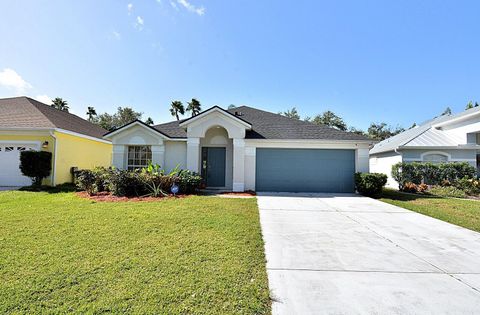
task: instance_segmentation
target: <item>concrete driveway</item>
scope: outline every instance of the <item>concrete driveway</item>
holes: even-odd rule
[[[259,194],[258,200],[262,230],[265,243],[269,283],[272,294],[274,314],[480,314],[480,234],[457,226],[368,198],[352,195],[310,194]]]

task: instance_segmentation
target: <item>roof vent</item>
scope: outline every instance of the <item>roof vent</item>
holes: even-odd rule
[[[239,111],[235,111],[235,116],[243,116],[243,113]]]

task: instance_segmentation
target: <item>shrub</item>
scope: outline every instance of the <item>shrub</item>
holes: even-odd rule
[[[179,171],[176,177],[176,182],[180,188],[179,192],[182,194],[188,194],[195,193],[200,186],[202,180],[201,175],[200,177],[198,173],[193,172],[189,170],[183,170]]]
[[[33,186],[40,186],[44,177],[50,176],[51,168],[52,155],[50,152],[42,151],[22,151],[20,154],[20,165],[19,167],[23,175],[31,178]]]
[[[469,178],[465,177],[454,182],[454,187],[463,191],[467,194],[470,195],[480,195],[480,180],[478,179]]]
[[[409,182],[418,185],[422,183],[425,183],[433,185],[438,185],[445,181],[452,182],[464,178],[474,178],[476,175],[476,171],[474,167],[465,162],[441,163],[440,164],[430,163],[413,162],[411,163],[401,162],[392,166],[392,176],[399,184],[399,189],[402,190],[405,183]]]
[[[140,196],[144,195],[148,193],[143,181],[140,177],[140,173],[137,171],[119,170],[115,170],[110,173],[109,179],[108,188],[111,193],[116,196],[125,196],[129,197],[134,196]]]
[[[411,182],[407,182],[402,186],[401,191],[402,191],[410,193],[416,193],[418,191],[418,187],[417,184]]]
[[[81,170],[76,172],[76,185],[79,189],[84,190],[90,195],[96,194],[97,190],[96,181],[96,177],[93,171],[89,170]]]
[[[452,186],[443,187],[441,186],[434,186],[430,188],[429,193],[433,195],[444,197],[464,198],[466,195],[464,191]]]
[[[392,166],[392,176],[399,184],[399,188],[401,191],[405,183],[410,182],[408,183],[420,184],[422,180],[422,174],[420,171],[419,163],[414,162],[410,163],[400,162]]]
[[[417,186],[417,192],[423,193],[427,191],[429,187],[428,186],[427,184],[423,183]]]
[[[355,182],[356,190],[363,195],[368,196],[377,196],[381,194],[383,188],[387,182],[387,175],[379,173],[355,173]]]

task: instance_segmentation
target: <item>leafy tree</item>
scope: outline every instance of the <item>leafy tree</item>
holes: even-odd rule
[[[476,102],[474,103],[471,101],[469,101],[466,106],[465,110],[471,109],[472,108],[477,107],[480,105]]]
[[[284,112],[282,112],[278,113],[286,117],[294,119],[300,119],[300,115],[299,115],[297,110],[296,107],[293,107],[293,108]]]
[[[201,111],[201,105],[199,101],[197,99],[193,98],[192,99],[191,101],[187,103],[187,106],[186,111],[191,112],[191,115],[192,117],[198,115]]]
[[[107,113],[100,114],[91,121],[99,125],[103,128],[107,130],[113,130],[131,122],[135,120],[141,120],[143,113],[134,111],[131,107],[118,107],[116,113],[112,115]]]
[[[230,104],[228,107],[229,110],[232,109],[236,108],[237,106],[233,104]]]
[[[176,117],[177,120],[180,120],[179,115],[183,115],[185,114],[185,110],[184,106],[181,101],[173,101],[171,104],[170,112],[172,116]]]
[[[60,110],[68,112],[69,111],[69,107],[67,101],[66,101],[61,98],[58,97],[52,100],[52,104],[50,106]]]
[[[359,129],[356,128],[352,126],[352,127],[349,128],[348,132],[349,132],[360,135],[367,136],[367,135],[363,130]]]
[[[375,140],[379,140],[380,141],[396,135],[404,131],[405,131],[405,129],[401,127],[397,126],[394,130],[391,126],[389,126],[385,123],[371,123],[370,127],[368,129],[368,136],[373,139]]]
[[[92,122],[94,119],[96,115],[97,117],[96,109],[95,111],[94,107],[88,106],[86,114],[88,117],[88,121]]]
[[[313,123],[320,125],[324,125],[329,126],[335,128],[339,130],[345,131],[347,130],[347,126],[343,119],[331,111],[326,111],[320,115],[315,116],[312,120]]]
[[[153,119],[150,117],[149,116],[145,122],[147,125],[153,125],[154,123]]]
[[[417,123],[416,125],[415,121],[409,129],[411,129],[417,127]]]
[[[452,113],[452,111],[450,107],[447,107],[441,115],[443,116],[446,115],[451,115]]]

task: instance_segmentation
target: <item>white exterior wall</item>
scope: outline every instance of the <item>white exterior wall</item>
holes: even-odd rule
[[[398,183],[392,178],[391,173],[391,169],[393,165],[397,163],[402,162],[402,155],[393,151],[389,152],[371,155],[369,160],[370,168],[370,173],[380,173],[387,174],[388,178],[386,186],[390,188],[398,189]]]
[[[165,158],[164,167],[169,173],[173,169],[178,165],[180,169],[187,169],[187,145],[186,141],[164,141],[165,149]]]

